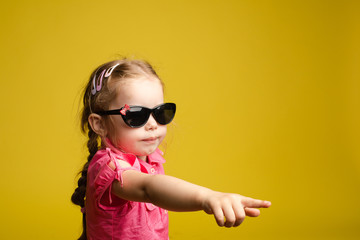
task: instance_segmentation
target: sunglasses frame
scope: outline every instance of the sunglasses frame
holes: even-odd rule
[[[129,106],[130,110],[126,110],[125,114],[124,115],[122,109],[125,109],[125,106],[119,109],[110,110],[104,111],[99,111],[95,113],[98,114],[102,116],[107,115],[121,115],[123,120],[125,124],[132,128],[139,128],[145,125],[148,121],[150,117],[152,114],[157,123],[161,125],[166,125],[170,123],[173,119],[175,115],[176,111],[176,104],[174,103],[163,103],[158,105],[153,108],[149,108],[142,106],[135,105]],[[127,114],[131,109],[132,108],[141,108],[141,110],[146,109],[148,114],[148,116],[144,122],[140,125],[134,126],[128,123]],[[168,123],[163,124],[159,122],[154,112],[162,106],[171,106],[171,107],[174,111],[173,115]]]

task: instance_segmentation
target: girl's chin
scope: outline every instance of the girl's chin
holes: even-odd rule
[[[122,151],[126,153],[130,153],[135,155],[140,159],[146,159],[146,157],[154,152],[155,152],[158,147],[158,146],[157,142],[156,144],[145,144],[139,145],[135,147],[118,146],[118,148]]]
[[[138,158],[144,160],[142,159],[146,159],[146,157],[154,152],[155,152],[155,151],[157,148],[157,146],[154,146],[154,147],[146,149],[145,151],[138,152],[138,154],[135,154]]]

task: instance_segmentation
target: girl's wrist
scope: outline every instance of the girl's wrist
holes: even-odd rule
[[[211,213],[209,203],[210,196],[214,191],[210,189],[203,187],[197,192],[197,194],[196,201],[200,207],[201,210],[203,210],[208,213]]]

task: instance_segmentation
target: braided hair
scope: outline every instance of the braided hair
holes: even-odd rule
[[[94,112],[108,110],[109,104],[116,94],[115,88],[113,83],[141,76],[149,76],[157,78],[163,86],[162,82],[150,64],[144,61],[138,60],[133,60],[123,59],[109,62],[99,66],[91,75],[88,83],[83,94],[83,107],[81,117],[81,131],[85,134],[87,133],[88,137],[87,146],[89,153],[87,160],[79,174],[81,175],[78,181],[78,185],[71,197],[71,201],[75,204],[81,207],[83,215],[83,231],[78,240],[87,240],[86,229],[86,212],[84,211],[86,202],[86,196],[87,176],[88,168],[93,157],[99,149],[99,144],[100,136],[93,131],[88,121],[90,114]],[[113,70],[110,77],[102,79],[102,85],[101,90],[92,93],[93,79],[98,80],[102,72],[117,65]],[[103,116],[105,122],[108,122],[107,116]]]

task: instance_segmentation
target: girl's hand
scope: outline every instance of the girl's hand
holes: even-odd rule
[[[240,225],[244,220],[245,216],[256,217],[260,215],[260,210],[256,208],[266,208],[270,207],[271,203],[267,201],[259,200],[246,197],[236,194],[225,193],[210,191],[205,195],[203,203],[203,208],[206,213],[210,214],[214,214],[216,221],[219,226],[231,227],[235,227]]]

